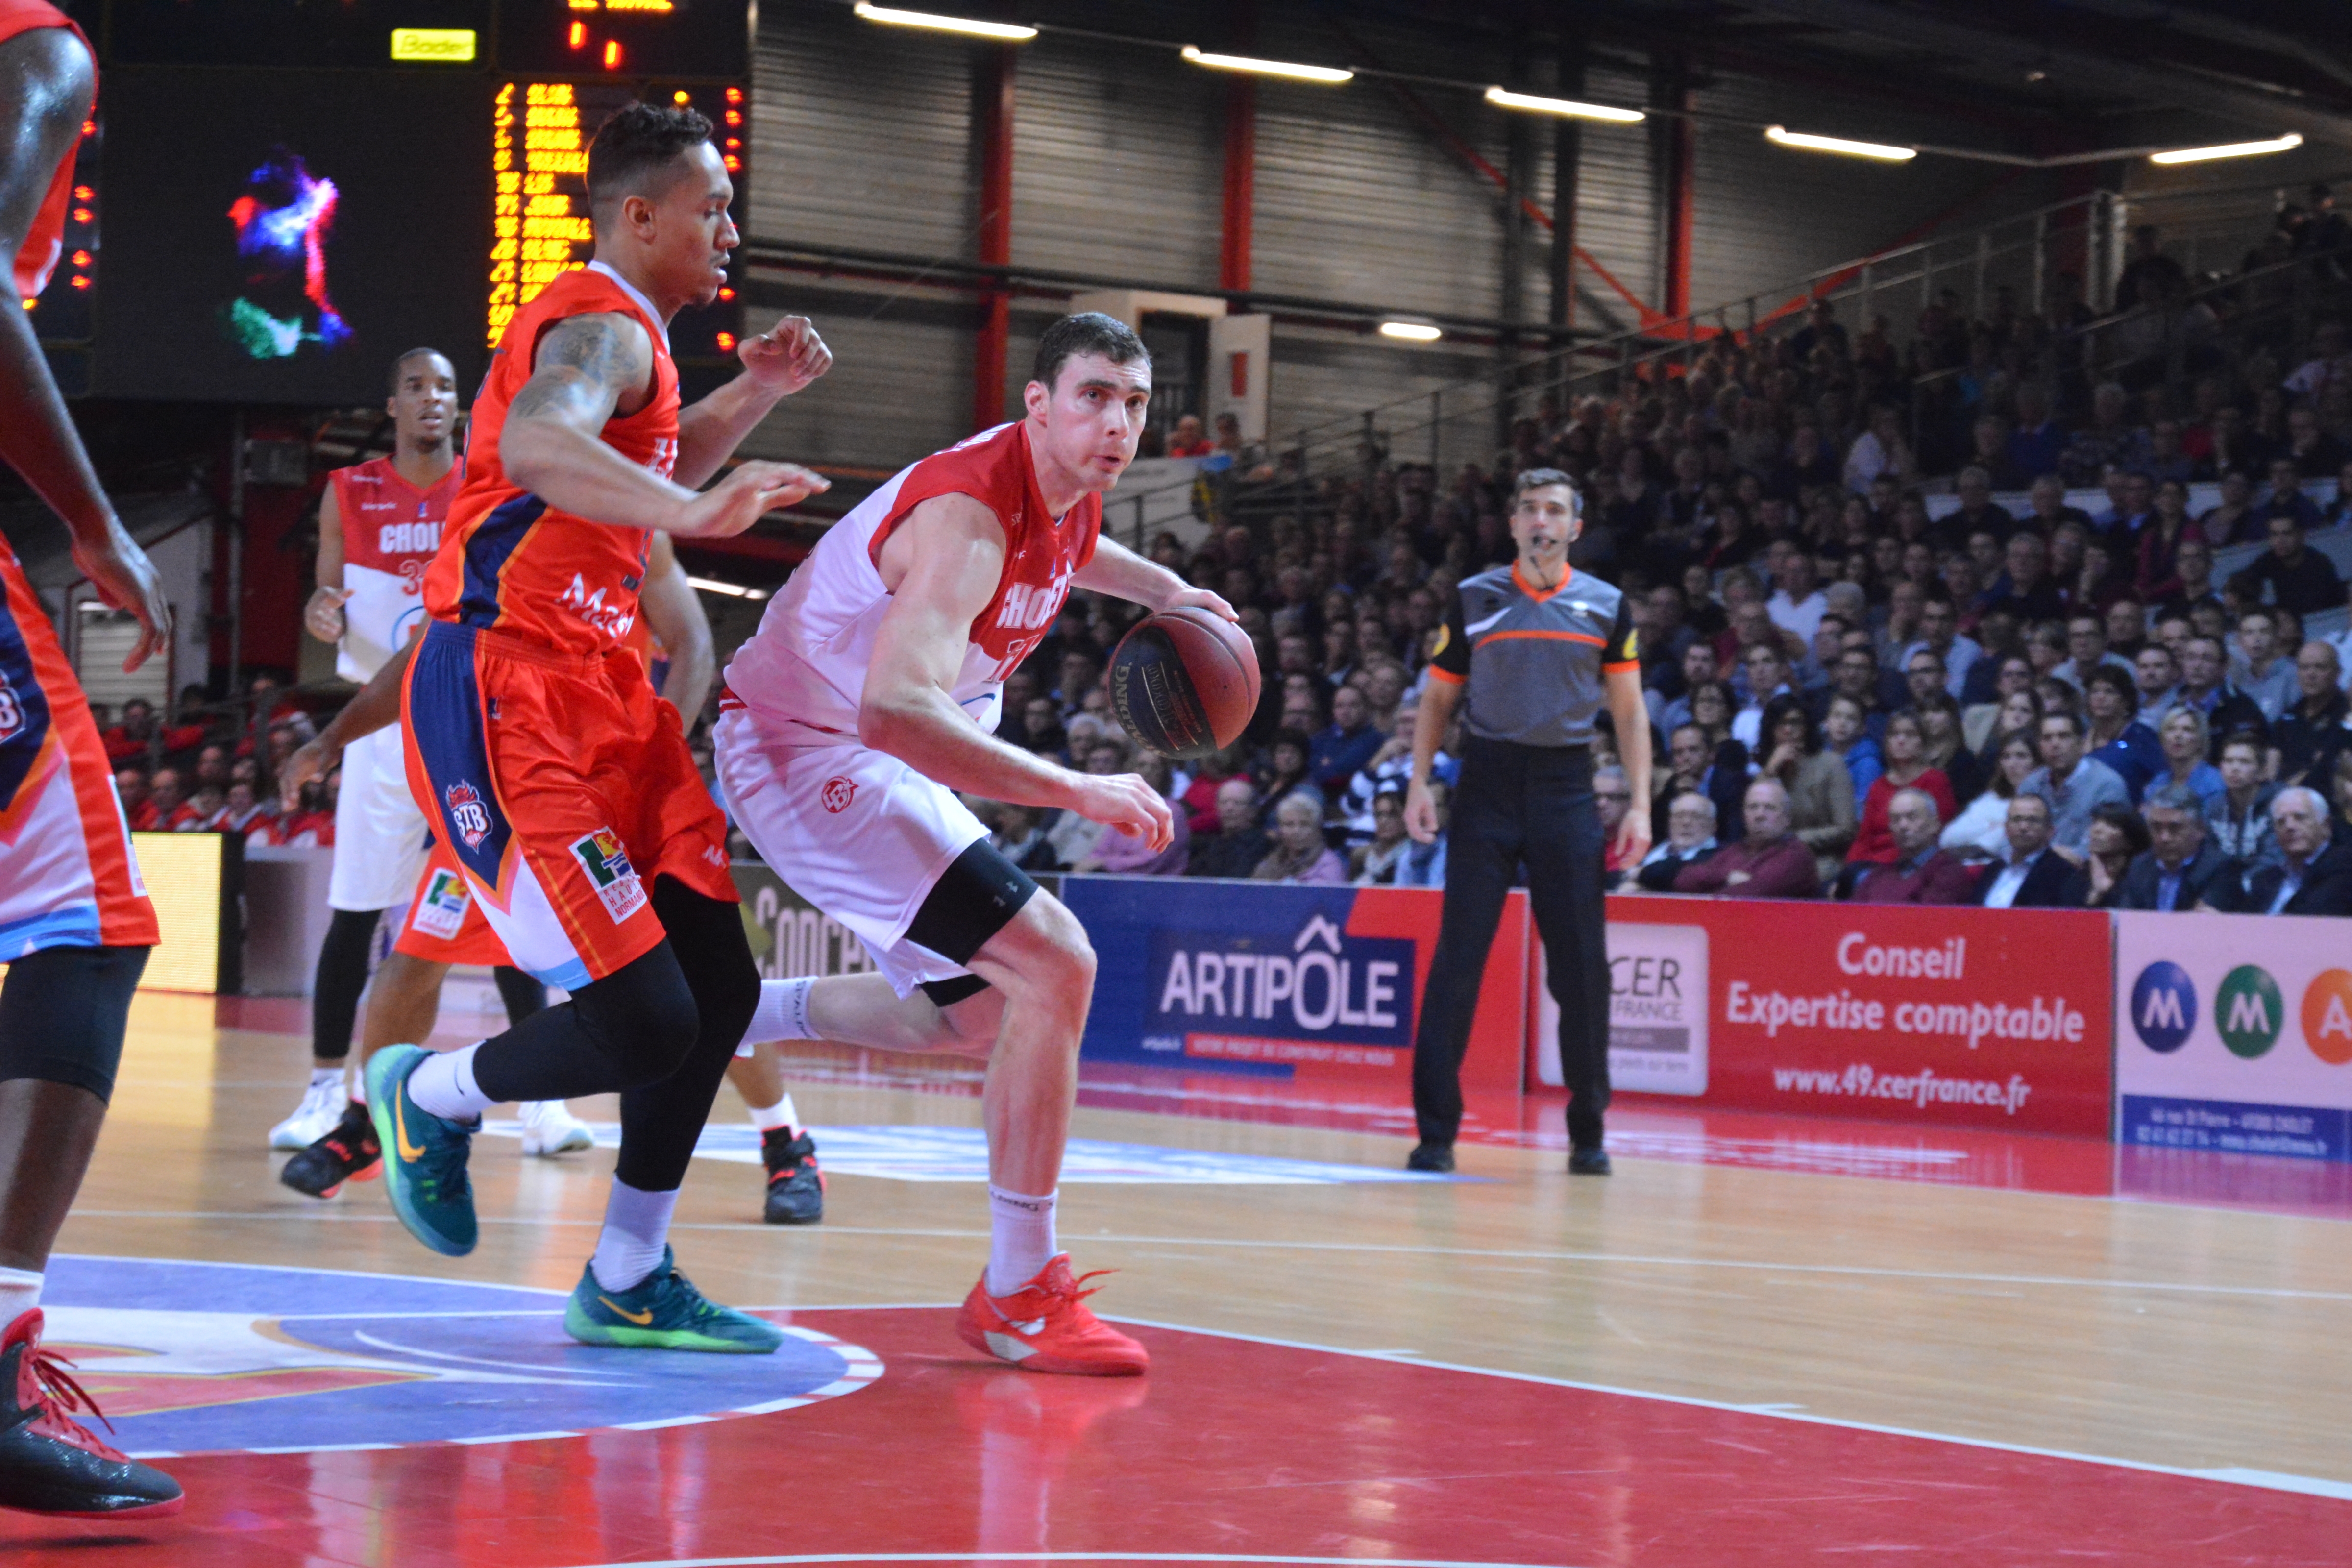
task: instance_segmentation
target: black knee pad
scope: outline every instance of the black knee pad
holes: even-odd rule
[[[730,1055],[749,1027],[760,999],[761,979],[745,935],[740,904],[708,898],[666,877],[656,880],[651,900],[667,931],[681,971],[698,1007],[702,1036],[707,1042],[722,1043]]]
[[[575,1023],[585,1041],[613,1066],[618,1089],[625,1090],[661,1081],[675,1072],[691,1052],[701,1028],[696,996],[669,942],[665,942],[612,974],[572,994]]]
[[[77,1086],[110,1101],[119,1068],[131,1002],[151,951],[145,947],[53,947],[12,960],[0,997],[0,1080],[30,1079]]]

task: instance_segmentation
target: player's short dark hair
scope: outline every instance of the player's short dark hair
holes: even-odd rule
[[[1571,495],[1572,510],[1581,511],[1582,495],[1572,476],[1559,468],[1538,468],[1519,472],[1517,476],[1511,499],[1511,505],[1514,510],[1527,492],[1534,489],[1556,486],[1566,488]]]
[[[1033,368],[1033,379],[1052,390],[1061,370],[1070,358],[1097,353],[1118,365],[1141,361],[1148,368],[1151,359],[1139,334],[1127,324],[1105,313],[1089,311],[1066,315],[1050,323],[1039,339]]]
[[[392,362],[388,374],[388,391],[394,395],[399,392],[404,368],[410,361],[427,356],[438,357],[445,360],[448,357],[436,348],[426,346],[419,346],[406,351],[399,355]]]
[[[593,209],[642,190],[646,175],[668,164],[697,144],[712,140],[713,123],[698,111],[688,107],[635,102],[617,110],[600,125],[588,149],[586,180]]]

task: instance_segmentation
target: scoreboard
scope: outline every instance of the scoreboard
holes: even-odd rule
[[[585,148],[604,118],[633,100],[691,106],[709,118],[742,203],[746,191],[751,0],[62,0],[100,51],[100,102],[81,142],[65,258],[29,315],[69,394],[340,406],[380,402],[392,358],[417,345],[441,347],[470,384],[507,321],[558,272],[583,264],[593,250],[585,194]],[[732,355],[742,316],[731,279],[714,305],[682,310],[670,331],[682,369],[710,371]]]

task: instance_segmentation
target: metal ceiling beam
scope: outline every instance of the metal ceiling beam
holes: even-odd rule
[[[2115,59],[1977,27],[1967,23],[1874,0],[1743,0],[1751,10],[1795,20],[1808,21],[1875,37],[1895,39],[1993,64],[2012,66],[2020,71],[2044,70],[2123,95],[2179,104],[2243,122],[2270,135],[2293,130],[2314,141],[2352,147],[2352,115],[2320,108],[2299,95],[2231,86],[2189,71]]]

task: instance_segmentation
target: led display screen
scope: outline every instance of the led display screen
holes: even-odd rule
[[[750,8],[745,0],[502,0],[498,61],[507,72],[575,77],[600,74],[649,78],[741,79],[749,75]]]
[[[488,243],[489,178],[479,152],[488,106],[482,79],[470,73],[387,72],[361,77],[276,72],[123,70],[105,79],[105,285],[98,290],[96,389],[108,395],[300,404],[361,404],[380,401],[393,358],[415,346],[441,348],[469,385],[481,363],[477,264]]]
[[[493,0],[109,0],[105,37],[110,63],[286,67],[298,68],[383,68],[391,63],[394,30],[469,31],[487,41],[492,26]]]

